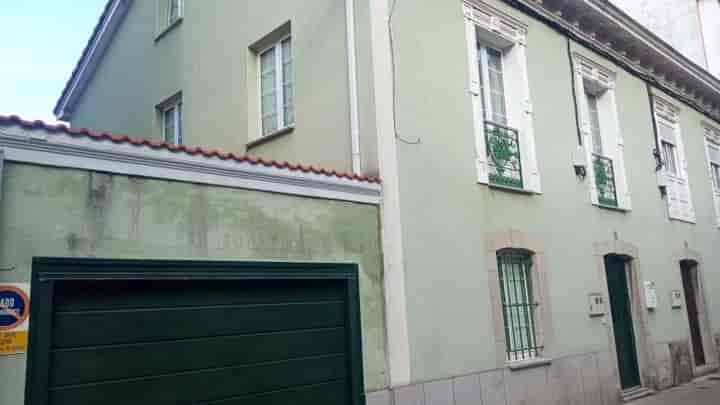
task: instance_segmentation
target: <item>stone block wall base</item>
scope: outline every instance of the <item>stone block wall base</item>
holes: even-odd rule
[[[673,385],[675,386],[687,383],[693,380],[694,376],[689,344],[687,341],[682,340],[682,341],[669,342],[670,355],[673,373]]]
[[[615,405],[620,403],[620,395],[617,384],[617,379],[612,371],[612,360],[608,352],[579,355],[555,359],[547,366],[519,370],[501,369],[402,387],[367,394],[367,405],[518,405],[522,404],[555,405]]]

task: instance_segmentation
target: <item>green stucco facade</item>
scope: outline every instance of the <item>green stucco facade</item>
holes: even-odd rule
[[[682,134],[689,163],[690,185],[697,215],[696,225],[668,220],[666,203],[661,197],[656,180],[652,118],[646,84],[609,61],[576,43],[570,43],[572,49],[617,72],[616,93],[621,132],[624,136],[627,177],[634,204],[629,212],[602,209],[591,204],[588,180],[579,180],[573,169],[573,156],[578,144],[567,39],[553,29],[496,0],[487,2],[528,25],[527,62],[538,163],[542,180],[542,194],[527,194],[492,188],[477,183],[472,110],[468,86],[467,48],[461,1],[431,1],[420,7],[400,2],[394,16],[396,75],[400,95],[397,119],[402,132],[420,138],[422,143],[413,145],[398,143],[403,236],[412,381],[420,382],[497,368],[489,286],[499,281],[488,276],[486,246],[489,233],[512,229],[533,235],[543,243],[555,340],[551,358],[608,350],[609,341],[606,327],[599,319],[589,317],[587,307],[588,294],[604,290],[593,249],[594,244],[619,239],[637,246],[643,280],[656,282],[659,306],[649,314],[650,332],[655,343],[688,338],[686,311],[670,309],[670,290],[682,289],[679,263],[674,262],[673,253],[687,246],[702,253],[705,269],[702,275],[713,331],[720,329],[720,313],[712,310],[720,305],[720,277],[716,271],[720,266],[720,231],[716,225],[710,178],[701,123],[706,117],[680,103]]]
[[[556,365],[567,359],[592,353],[613,354],[606,318],[588,316],[588,294],[607,292],[603,275],[597,268],[596,246],[617,241],[636,247],[639,280],[655,282],[659,307],[647,313],[648,349],[657,360],[670,343],[689,340],[687,311],[670,307],[670,292],[683,289],[677,252],[688,249],[699,252],[711,333],[720,333],[719,291],[720,241],[705,150],[702,122],[720,126],[689,106],[653,87],[649,90],[680,106],[680,124],[688,166],[691,196],[697,217],[696,224],[670,220],[657,182],[652,108],[646,83],[617,64],[501,0],[481,0],[527,26],[526,58],[537,162],[542,184],[542,193],[512,192],[478,183],[463,0],[402,1],[391,1],[394,122],[390,124],[396,135],[398,178],[384,184],[399,184],[400,222],[408,333],[410,379],[404,383],[419,383],[507,368],[497,362],[491,286],[497,282],[488,269],[490,235],[513,229],[542,242],[547,285],[547,300],[553,344],[546,351]],[[351,164],[348,77],[344,2],[338,0],[245,2],[185,0],[184,20],[157,40],[156,3],[135,1],[72,116],[72,124],[158,138],[160,133],[154,106],[178,91],[183,91],[185,142],[349,171]],[[632,210],[626,211],[600,208],[591,203],[589,179],[576,176],[573,166],[579,140],[572,79],[571,53],[578,53],[615,73],[615,94]],[[311,242],[302,233],[341,214],[319,215],[305,205],[336,209],[377,211],[373,208],[304,200],[298,222],[288,217],[282,226],[273,219],[271,229],[290,229],[313,248],[292,245],[286,250],[274,246],[273,234],[251,216],[241,220],[210,202],[213,189],[186,191],[187,185],[165,186],[193,196],[180,208],[197,214],[201,223],[249,223],[275,247],[255,249],[252,237],[239,244],[239,251],[271,258],[314,259],[359,257],[380,268],[380,245],[358,245],[327,235]],[[289,20],[294,44],[297,122],[293,132],[256,147],[246,148],[257,128],[255,55],[250,46]],[[374,87],[380,73],[372,58],[379,54],[370,31],[386,25],[385,20],[372,24],[370,1],[355,1],[359,126],[363,173],[380,174]],[[174,247],[192,247],[198,257],[234,257],[234,250],[223,247],[229,237],[213,232],[198,240],[193,219],[170,217],[148,228],[157,252],[173,255]],[[386,387],[380,278],[373,279],[373,296],[363,320],[373,325],[367,377],[369,391]],[[142,250],[134,243],[112,254],[132,257]],[[368,236],[381,225],[375,218],[361,227]],[[96,255],[80,237],[77,255]],[[163,199],[149,205],[166,216]],[[67,249],[67,229],[55,243]],[[297,200],[289,197],[272,197],[278,204]],[[158,235],[174,238],[166,246]],[[131,189],[136,181],[119,179]],[[281,216],[290,214],[277,207],[273,212]],[[606,384],[614,391],[617,378]],[[261,217],[268,212],[253,205]],[[122,218],[135,214],[128,208]]]
[[[160,0],[134,1],[76,106],[70,119],[73,126],[94,128],[146,138],[163,138],[156,106],[178,92],[183,92],[183,143],[274,158],[308,162],[340,170],[351,170],[351,153],[345,13],[344,1],[320,0],[309,3],[298,1],[248,1],[216,0],[210,5],[202,0],[184,0],[183,21],[162,34]],[[257,58],[252,46],[289,21],[293,47],[296,119],[294,131],[269,143],[250,148],[246,145],[260,136]],[[364,44],[358,55],[359,80],[370,81],[369,34],[366,4],[358,4],[358,41]],[[369,86],[361,86],[358,98],[363,110],[360,131],[371,135],[372,96]],[[365,136],[362,141],[365,154],[363,166],[372,174],[377,174],[373,136]]]
[[[383,282],[377,206],[371,205],[298,197],[260,192],[56,168],[6,162],[3,172],[2,198],[0,205],[0,264],[15,269],[0,272],[0,282],[30,282],[32,257],[44,256],[73,257],[181,259],[350,262],[359,264],[364,366],[366,390],[376,390],[386,386]],[[0,404],[21,404],[24,393],[26,355],[0,356]]]

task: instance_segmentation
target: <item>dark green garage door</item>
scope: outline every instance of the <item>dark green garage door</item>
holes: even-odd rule
[[[58,280],[53,285],[46,401],[51,405],[104,404],[223,404],[299,404],[354,404],[353,383],[352,332],[347,280],[328,279],[156,280],[116,280]]]

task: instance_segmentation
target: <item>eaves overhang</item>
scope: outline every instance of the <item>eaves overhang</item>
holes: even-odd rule
[[[720,80],[698,65],[607,0],[502,0],[512,6],[544,22],[558,31],[607,58],[654,86],[662,90],[716,121],[720,121]]]
[[[70,121],[74,107],[89,81],[93,75],[113,37],[117,31],[131,5],[134,0],[108,0],[104,9],[81,55],[54,108],[53,112],[58,120]]]

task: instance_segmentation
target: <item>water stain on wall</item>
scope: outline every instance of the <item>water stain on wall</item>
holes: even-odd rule
[[[100,241],[104,239],[107,230],[108,222],[108,214],[112,207],[112,203],[113,177],[108,174],[91,172],[88,178],[88,186],[86,202],[86,221],[87,234],[89,241],[89,254],[94,255]]]

